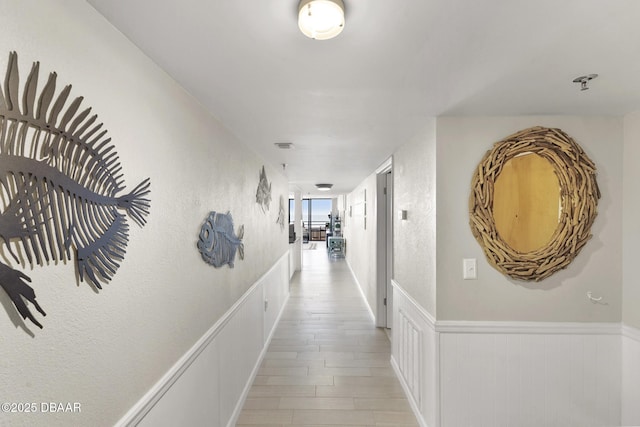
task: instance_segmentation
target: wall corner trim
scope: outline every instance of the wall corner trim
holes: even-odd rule
[[[640,344],[640,329],[627,325],[623,323],[621,327],[622,331],[622,336],[636,341]]]
[[[395,279],[391,279],[391,283],[394,290],[398,292],[411,303],[421,317],[427,322],[428,326],[435,330],[437,323],[436,318],[413,299],[402,287]]]
[[[556,335],[560,334],[573,335],[620,335],[621,331],[619,322],[604,323],[588,322],[551,322],[519,321],[436,321],[435,327],[436,331],[443,333],[490,334],[551,334]]]

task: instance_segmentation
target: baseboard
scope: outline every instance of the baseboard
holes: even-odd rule
[[[353,278],[356,283],[358,289],[368,310],[370,316],[375,325],[376,322],[376,318],[371,307],[370,306],[368,301],[362,289],[362,287],[358,279],[349,262],[345,259],[346,264]]]

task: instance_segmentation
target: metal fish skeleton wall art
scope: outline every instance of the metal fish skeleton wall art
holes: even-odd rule
[[[259,182],[258,187],[256,193],[256,201],[261,207],[262,211],[266,213],[267,210],[269,210],[269,206],[272,198],[271,191],[271,183],[268,182],[264,166],[263,166],[260,173]]]
[[[201,228],[199,239],[197,246],[204,261],[218,268],[226,264],[233,269],[236,251],[239,252],[240,259],[244,259],[244,244],[241,242],[244,234],[244,226],[241,226],[237,235],[235,234],[232,216],[229,212],[222,214],[218,212],[211,211]]]
[[[125,189],[118,156],[101,124],[96,124],[97,115],[91,115],[91,108],[79,110],[83,97],[77,97],[64,109],[72,87],[68,84],[54,99],[57,73],[50,73],[47,82],[36,100],[39,63],[34,63],[19,98],[19,77],[16,52],[11,52],[9,58],[4,90],[0,90],[0,242],[18,264],[42,265],[46,263],[70,260],[74,254],[79,278],[101,289],[101,282],[110,281],[124,258],[128,237],[127,215],[141,227],[145,224],[151,202],[146,197],[151,191],[148,177],[127,194],[117,195]],[[26,274],[0,262],[0,285],[9,296],[19,314],[42,328],[26,304],[30,302],[41,315],[47,315],[36,301],[35,291],[26,283],[32,281]]]

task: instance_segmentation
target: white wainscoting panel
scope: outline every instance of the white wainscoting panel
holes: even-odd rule
[[[289,273],[291,268],[289,264],[282,268],[273,270],[270,274],[264,277],[263,282],[264,318],[263,345],[270,341],[271,335],[274,331],[282,309],[289,296],[290,282],[290,278]],[[291,256],[288,256],[288,262],[291,263]]]
[[[422,331],[407,314],[403,310],[399,310],[398,315],[399,322],[395,323],[396,327],[394,331],[398,336],[399,346],[396,361],[400,372],[413,400],[421,407],[421,362],[423,357],[421,344],[423,337]]]
[[[524,427],[555,426],[562,427],[613,426],[620,425],[621,386],[620,367],[620,336],[615,334],[529,334],[524,330],[520,333],[440,333],[441,426],[515,426]]]
[[[244,388],[253,378],[253,369],[264,345],[263,328],[263,285],[265,281],[261,281],[260,286],[256,287],[254,291],[249,294],[235,314],[221,331],[216,339],[219,350],[220,369],[219,376],[220,390],[224,391],[219,395],[220,405],[220,415],[221,425],[225,425],[226,421],[232,418],[237,406],[242,398]]]
[[[205,425],[213,427],[230,427],[234,425],[269,343],[270,338],[288,298],[289,282],[289,253],[280,258],[271,269],[256,282],[233,306],[158,382],[116,425],[121,426],[151,426],[155,427]],[[265,298],[270,300],[265,311]]]
[[[393,290],[393,307],[392,356],[391,363],[403,387],[418,421],[422,427],[434,427],[438,425],[438,404],[439,400],[438,391],[438,338],[434,328],[434,321],[432,316],[418,305],[401,287],[398,283],[392,280]]]
[[[623,425],[640,425],[640,333],[636,330],[622,337],[620,323],[477,322],[459,321],[437,321],[408,295],[398,283],[393,282],[394,312],[394,328],[392,332],[392,364],[421,426],[436,427],[496,426],[511,427],[559,427],[620,426],[622,421],[623,395],[627,407]]]
[[[640,426],[640,330],[624,325],[622,328],[622,426]]]
[[[296,243],[290,243],[289,246],[289,278],[291,279],[297,269],[295,251],[298,246]]]
[[[158,401],[138,424],[132,422],[127,424],[142,427],[197,425],[205,425],[213,427],[221,427],[220,420],[220,403],[219,399],[220,391],[220,382],[218,377],[219,369],[219,350],[215,338],[203,350],[192,363]]]

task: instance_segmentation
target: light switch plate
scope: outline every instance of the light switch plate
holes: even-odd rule
[[[466,280],[473,280],[477,279],[477,264],[476,259],[463,259],[463,279]]]

